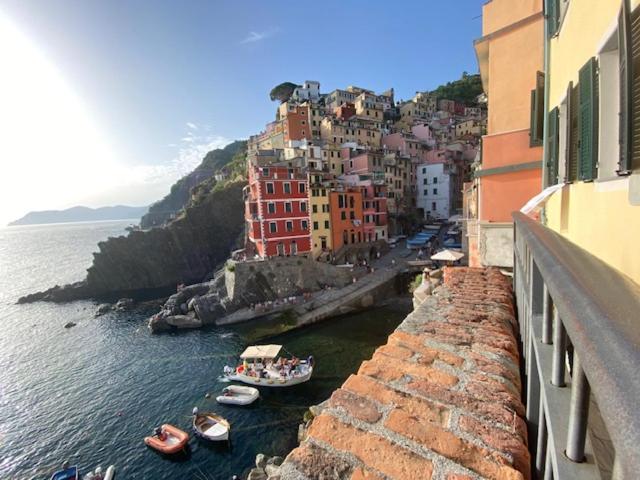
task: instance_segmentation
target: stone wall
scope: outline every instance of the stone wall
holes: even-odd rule
[[[513,223],[497,223],[481,222],[479,225],[479,244],[478,246],[480,261],[483,266],[493,266],[513,268]]]
[[[416,308],[380,348],[321,406],[319,415],[313,420],[301,445],[290,453],[281,467],[270,478],[282,480],[365,479],[429,480],[530,479],[530,459],[526,444],[527,433],[520,393],[519,357],[516,336],[517,330],[509,278],[502,276],[497,269],[445,268],[442,286]]]

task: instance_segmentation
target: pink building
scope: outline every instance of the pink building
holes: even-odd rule
[[[429,146],[424,141],[413,135],[408,135],[402,132],[396,132],[383,136],[382,141],[383,146],[389,151],[394,151],[404,155],[417,158],[423,161],[427,161],[427,154],[429,151]]]

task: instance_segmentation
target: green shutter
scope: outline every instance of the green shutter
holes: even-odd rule
[[[531,97],[530,102],[531,106],[530,115],[530,147],[538,145],[536,134],[537,130],[537,119],[536,96],[536,89],[531,90]]]
[[[579,85],[574,86],[571,81],[569,87],[571,89],[568,106],[570,117],[568,126],[570,129],[567,145],[569,149],[567,176],[567,181],[572,182],[578,180],[578,163],[579,141]]]
[[[543,137],[544,107],[544,73],[540,72],[537,72],[536,77],[536,88],[531,92],[530,131],[530,146],[533,147],[542,145]]]
[[[549,113],[548,120],[548,133],[547,166],[547,186],[558,184],[558,166],[559,144],[559,110],[557,106]]]
[[[548,36],[551,37],[557,33],[559,25],[559,17],[560,13],[559,0],[546,0],[545,3],[545,12],[547,21],[548,31]]]
[[[628,47],[631,62],[626,66],[630,73],[630,101],[631,105],[630,116],[631,123],[630,140],[631,168],[640,168],[640,8],[636,7],[630,14],[630,22],[629,26],[630,40]]]
[[[597,176],[597,140],[598,128],[597,63],[594,56],[579,70],[579,94],[580,98],[579,117],[579,150],[578,161],[579,179],[585,181],[591,181]]]
[[[630,25],[627,7],[627,0],[622,0],[622,8],[618,20],[619,71],[620,79],[620,86],[619,129],[619,156],[617,173],[620,175],[627,175],[631,173],[631,143],[630,139],[631,131],[631,102],[630,87],[631,83],[630,34]]]

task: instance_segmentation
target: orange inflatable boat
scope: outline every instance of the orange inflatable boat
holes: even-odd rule
[[[160,428],[156,430],[152,436],[145,437],[144,441],[146,445],[164,454],[174,454],[184,449],[187,444],[189,439],[189,434],[169,424],[163,424]]]

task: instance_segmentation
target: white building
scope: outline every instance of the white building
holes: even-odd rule
[[[297,87],[294,91],[292,95],[292,99],[301,102],[310,100],[315,101],[319,100],[320,96],[320,82],[307,80],[304,83],[302,87]]]
[[[425,218],[448,219],[451,215],[451,207],[452,203],[451,192],[451,184],[452,177],[449,165],[442,163],[436,163],[434,164],[423,164],[417,166],[416,179],[417,183],[416,187],[417,191],[417,208],[422,209]]]

